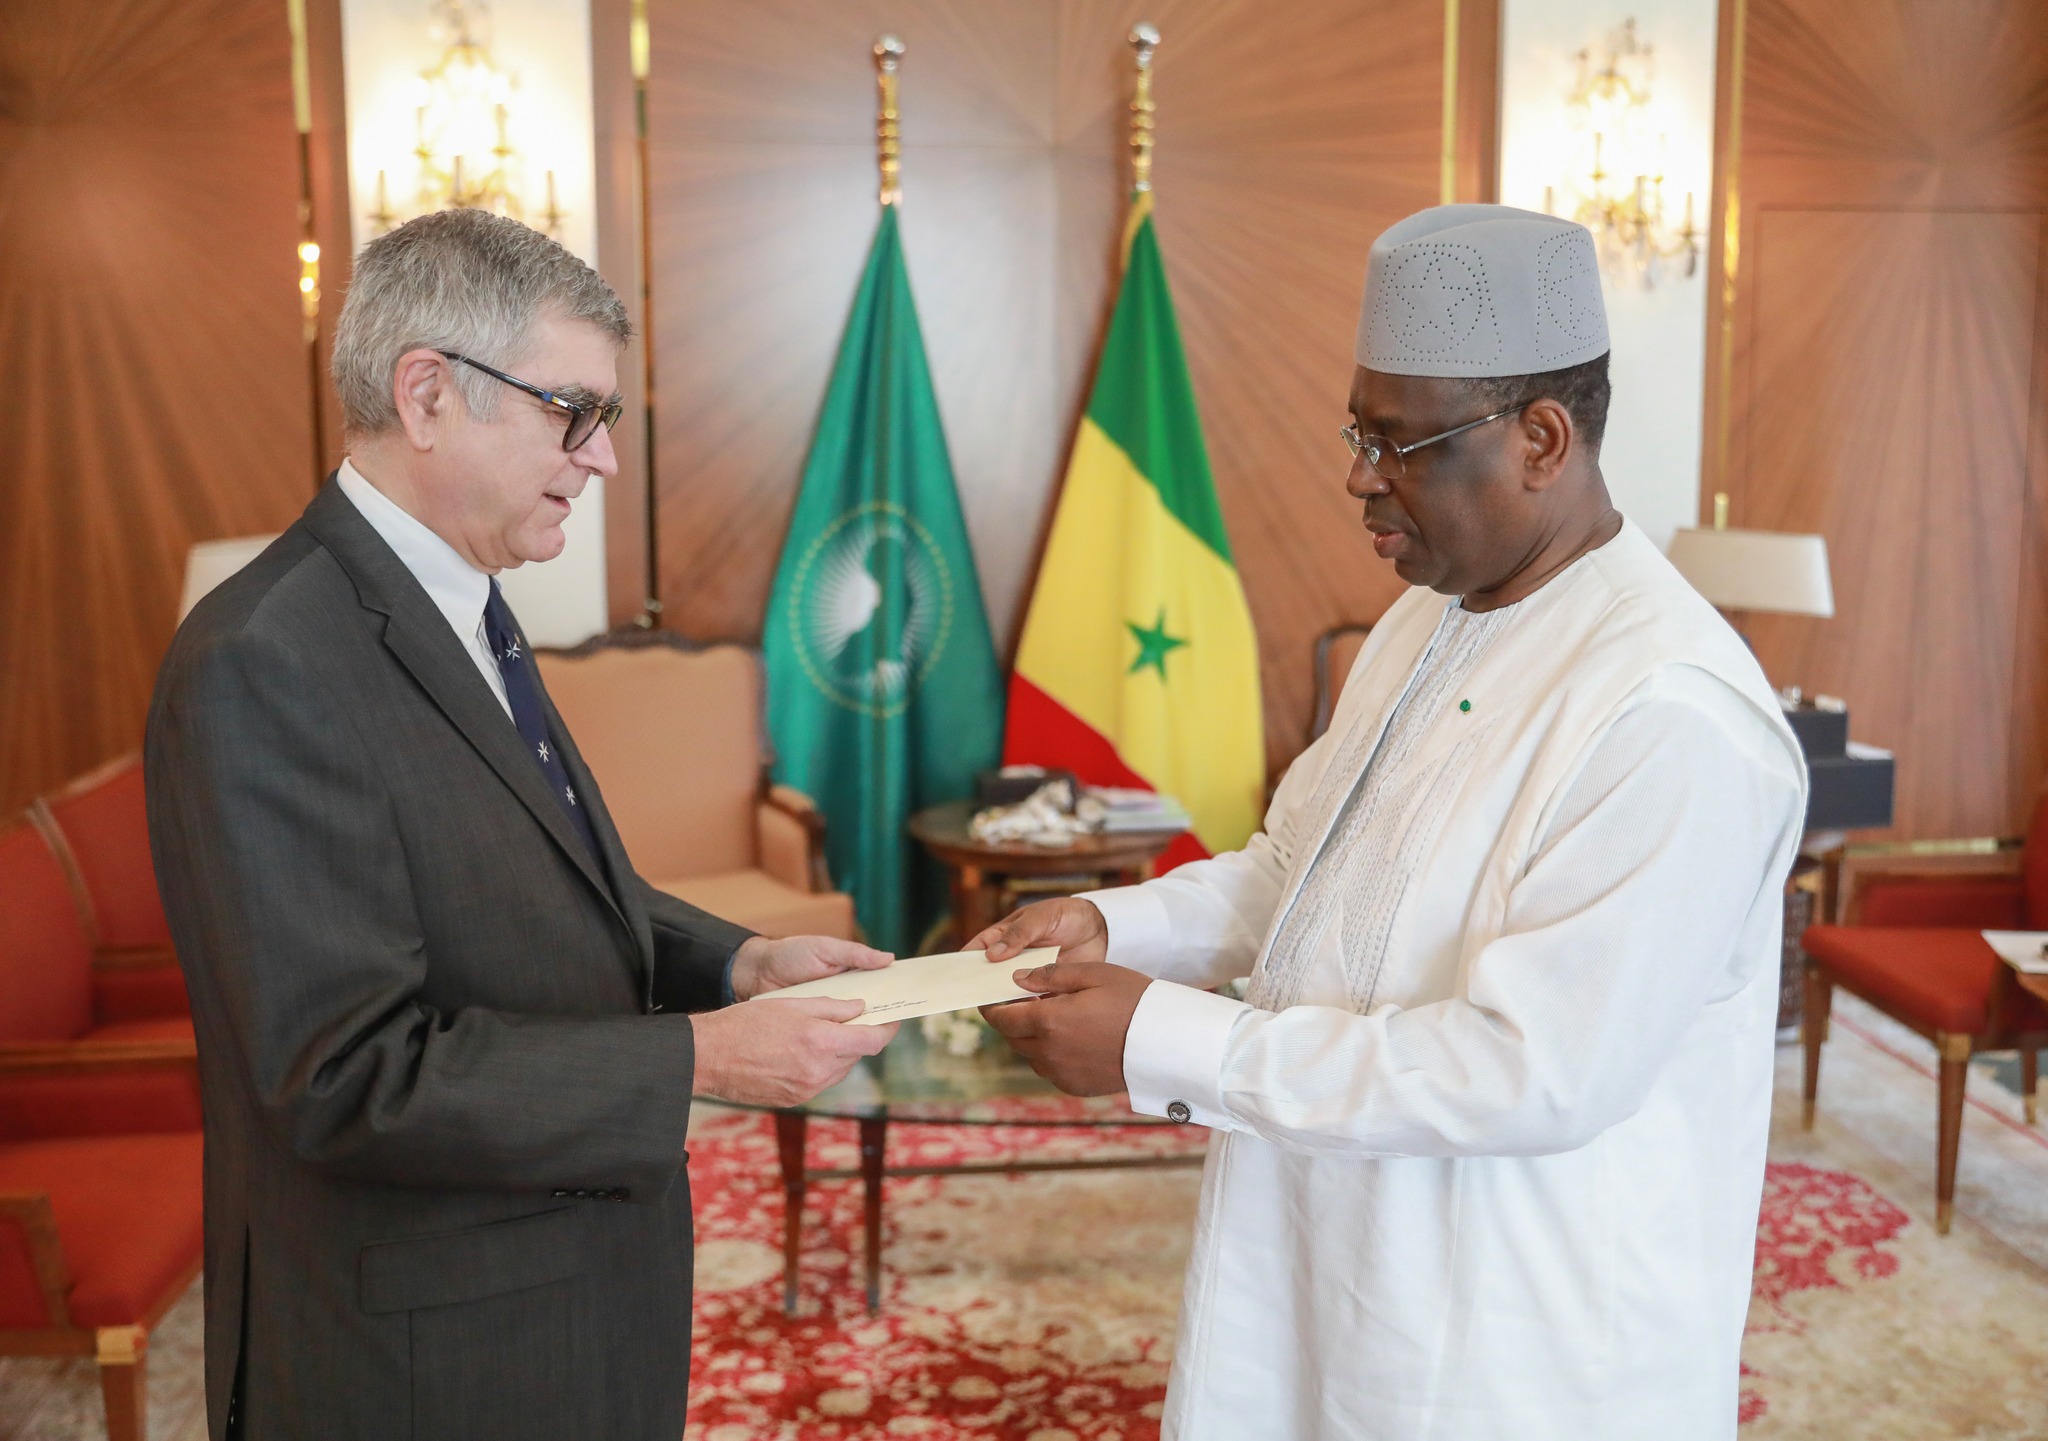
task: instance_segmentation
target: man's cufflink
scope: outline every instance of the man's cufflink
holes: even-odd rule
[[[1184,1101],[1174,1100],[1167,1105],[1166,1112],[1167,1119],[1175,1124],[1186,1124],[1190,1122],[1192,1115],[1191,1109]]]

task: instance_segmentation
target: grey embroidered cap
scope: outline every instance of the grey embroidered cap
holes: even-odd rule
[[[1592,360],[1610,348],[1594,240],[1586,227],[1553,216],[1499,205],[1459,204],[1424,209],[1389,228],[1372,245],[1355,351],[1357,363],[1390,374],[1465,377],[1523,375],[1557,370]]]

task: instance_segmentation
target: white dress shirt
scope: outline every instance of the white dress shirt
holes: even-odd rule
[[[442,538],[384,494],[355,468],[350,459],[343,459],[338,472],[338,486],[416,578],[448,622],[508,717],[512,715],[501,671],[484,632],[484,612],[489,599],[491,576],[474,568]]]

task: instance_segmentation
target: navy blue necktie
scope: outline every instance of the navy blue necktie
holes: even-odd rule
[[[583,801],[576,793],[554,742],[549,737],[532,660],[494,577],[483,619],[485,637],[496,659],[515,726],[569,820],[585,842],[593,859],[602,866],[601,854]]]

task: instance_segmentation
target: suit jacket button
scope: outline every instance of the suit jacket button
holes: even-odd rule
[[[1175,1124],[1187,1124],[1191,1119],[1192,1113],[1190,1108],[1184,1101],[1174,1100],[1167,1105],[1166,1114],[1168,1119]]]
[[[617,1202],[627,1202],[630,1198],[630,1191],[626,1188],[615,1188],[610,1194],[610,1199]]]
[[[573,1192],[574,1197],[578,1199],[589,1199],[591,1194],[588,1189],[578,1189]]]
[[[568,1189],[556,1188],[551,1193],[552,1198],[571,1198],[571,1193]]]

